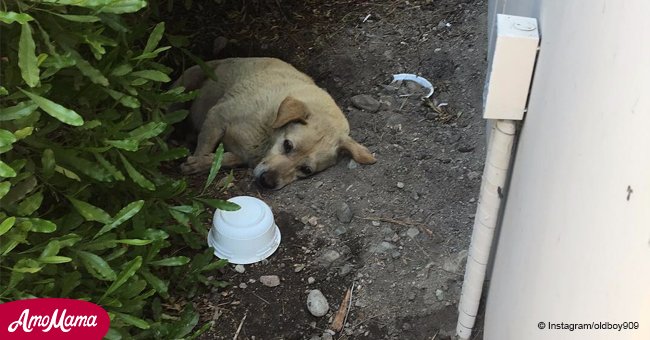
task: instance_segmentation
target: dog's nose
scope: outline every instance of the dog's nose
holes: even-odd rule
[[[275,189],[277,185],[277,182],[276,177],[272,172],[268,171],[263,173],[258,177],[256,181],[258,185],[265,189]]]

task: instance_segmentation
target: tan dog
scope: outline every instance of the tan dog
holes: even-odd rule
[[[191,105],[190,114],[195,128],[200,131],[195,152],[180,166],[184,174],[191,174],[209,170],[213,161],[215,148],[222,141],[226,152],[222,164],[226,167],[247,166],[254,167],[255,180],[262,187],[268,189],[279,189],[299,178],[304,178],[334,165],[340,152],[348,152],[356,162],[363,164],[373,164],[375,159],[368,149],[355,141],[349,135],[349,125],[344,115],[329,94],[314,84],[312,79],[281,60],[270,58],[234,58],[207,62],[217,76],[217,81],[208,80],[198,65],[188,69],[175,84],[189,90],[200,89],[200,93]]]

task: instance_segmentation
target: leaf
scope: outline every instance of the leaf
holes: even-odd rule
[[[111,216],[104,210],[89,203],[69,197],[67,197],[78,212],[83,216],[86,221],[94,221],[103,223],[108,224],[112,222]]]
[[[198,198],[194,198],[194,199],[211,207],[215,209],[218,209],[226,211],[236,211],[240,209],[240,208],[241,207],[234,203],[223,200],[218,199]]]
[[[0,86],[0,95],[4,96],[8,95],[8,91],[7,90],[4,86]]]
[[[147,179],[132,166],[125,157],[120,154],[119,155],[128,174],[131,179],[137,184],[141,187],[148,190],[153,191],[155,190],[155,186],[152,182]]]
[[[55,161],[54,154],[52,149],[45,149],[41,157],[41,162],[42,166],[41,169],[43,173],[44,177],[48,178],[52,175],[53,175],[55,168]]]
[[[59,241],[57,240],[51,240],[46,246],[42,252],[40,256],[40,258],[52,256],[54,256],[58,254],[60,250],[61,246]]]
[[[145,202],[144,200],[140,200],[132,202],[120,210],[115,216],[112,222],[103,226],[101,230],[96,234],[94,238],[96,238],[101,235],[115,228],[123,223],[132,217],[139,212],[142,208]]]
[[[121,240],[116,240],[113,242],[120,243],[129,245],[140,246],[141,246],[149,244],[153,242],[152,240],[132,239],[123,239]]]
[[[189,258],[185,256],[178,256],[174,257],[171,257],[156,261],[150,262],[149,263],[150,265],[157,266],[179,266],[184,265],[190,262]]]
[[[205,185],[203,189],[204,193],[210,185],[211,185],[215,178],[221,166],[224,150],[223,144],[220,144],[217,149],[215,153],[213,162]]]
[[[8,181],[3,181],[5,182],[0,182],[0,199],[2,199],[9,191],[11,187],[11,183]]]
[[[128,324],[136,327],[142,329],[149,329],[150,327],[149,323],[146,321],[132,315],[116,312],[116,316],[124,322]]]
[[[94,153],[95,156],[98,162],[113,176],[116,180],[121,181],[125,180],[125,178],[121,171],[120,171],[100,154],[98,153]]]
[[[14,134],[9,131],[2,129],[0,129],[0,147],[2,147],[10,145],[17,141],[17,139],[14,135]]]
[[[193,54],[189,51],[183,48],[179,49],[185,54],[195,63],[200,67],[203,72],[204,72],[205,76],[214,81],[218,81],[217,77],[214,72],[214,69],[212,68],[205,62],[200,58]]]
[[[140,273],[149,284],[165,299],[168,295],[168,282],[161,279],[148,271],[149,270],[144,269]]]
[[[75,173],[72,171],[57,165],[55,167],[55,171],[62,174],[63,175],[68,178],[81,182],[81,180],[79,176]]]
[[[89,78],[93,83],[107,87],[109,84],[108,80],[100,71],[95,68],[87,61],[76,51],[70,48],[65,48],[68,53],[70,54],[71,58],[75,61],[75,65],[83,75]]]
[[[91,15],[69,15],[61,14],[53,12],[48,12],[69,21],[85,23],[91,23],[99,21],[100,19],[99,17]]]
[[[13,22],[17,22],[20,24],[25,24],[30,21],[35,20],[31,16],[25,13],[17,13],[12,11],[6,12],[0,11],[0,21],[5,23],[8,24],[12,24]]]
[[[160,71],[154,70],[144,70],[140,71],[132,72],[130,75],[134,77],[138,77],[154,81],[161,82],[167,82],[171,81],[171,80],[168,75]]]
[[[21,71],[22,78],[28,86],[33,88],[39,84],[39,75],[38,62],[35,50],[35,43],[32,36],[32,32],[29,23],[25,23],[21,25],[21,31],[19,43],[18,60],[18,65]]]
[[[22,200],[18,206],[16,211],[18,215],[23,216],[28,216],[33,214],[40,207],[43,200],[43,193],[40,191]]]
[[[15,171],[9,166],[7,164],[0,160],[0,177],[6,177],[4,178],[14,177],[17,175]]]
[[[91,275],[100,280],[107,281],[112,281],[116,280],[116,274],[107,262],[99,256],[95,254],[89,252],[83,251],[74,251],[79,257],[81,261]]]
[[[130,139],[126,139],[124,140],[105,140],[104,143],[120,149],[128,151],[133,152],[137,151],[139,148],[139,142],[135,140]]]
[[[109,287],[104,294],[104,297],[109,295],[124,284],[130,278],[134,275],[137,270],[141,267],[142,263],[142,256],[138,256],[130,261],[125,265],[123,270],[118,274],[116,279]]]
[[[110,96],[124,106],[130,108],[138,108],[140,107],[140,103],[138,99],[120,92],[109,89],[104,89]]]
[[[130,73],[133,69],[132,65],[126,64],[121,64],[113,69],[111,73],[111,75],[118,77],[121,77],[126,75]]]
[[[20,140],[25,138],[29,136],[33,133],[34,129],[34,127],[29,126],[31,127],[26,127],[15,131],[14,134],[16,138],[16,139]]]
[[[101,13],[112,13],[116,14],[127,13],[133,13],[145,7],[147,3],[146,0],[41,0],[41,2],[62,5],[68,5],[89,8]]]
[[[6,218],[3,222],[0,223],[0,236],[4,234],[8,231],[14,226],[16,219],[16,217],[8,217],[10,218]]]
[[[30,92],[20,89],[21,91],[31,99],[43,110],[51,116],[66,124],[74,126],[81,126],[84,122],[82,117],[74,111],[66,108],[45,98]]]
[[[63,256],[49,256],[47,257],[42,257],[37,260],[41,263],[48,264],[56,264],[67,263],[72,261],[72,258]]]
[[[159,55],[158,54],[171,48],[170,46],[164,46],[166,47],[161,47],[151,52],[145,53],[137,57],[133,58],[133,60],[139,60],[152,59],[157,57]]]
[[[57,228],[56,224],[50,221],[38,218],[29,218],[25,220],[32,224],[31,231],[35,232],[44,233],[50,233],[54,232]]]
[[[20,259],[14,266],[11,271],[22,273],[35,273],[41,270],[42,266],[36,260],[30,259]]]
[[[32,101],[25,101],[27,102],[22,102],[14,106],[6,108],[0,108],[0,121],[5,121],[18,119],[23,118],[29,115],[35,111],[38,107],[38,105]]]
[[[151,122],[144,125],[129,132],[130,139],[136,140],[137,141],[141,141],[157,136],[165,130],[167,126],[167,124],[163,122]]]
[[[148,39],[144,49],[143,54],[151,52],[157,47],[164,33],[165,27],[165,23],[163,22],[159,22],[154,28]]]
[[[189,227],[190,220],[188,216],[185,214],[181,212],[171,209],[170,208],[169,212],[175,220],[179,222],[182,226]]]

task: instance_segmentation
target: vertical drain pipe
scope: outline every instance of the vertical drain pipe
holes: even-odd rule
[[[506,183],[515,136],[516,129],[515,120],[493,120],[487,147],[487,153],[476,214],[473,229],[459,305],[459,316],[456,332],[460,339],[465,340],[470,338],[477,314],[481,296],[495,230],[500,212],[502,191]]]

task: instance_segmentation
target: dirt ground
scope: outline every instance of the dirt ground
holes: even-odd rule
[[[213,40],[221,35],[232,40],[218,56],[272,56],[282,58],[308,74],[333,96],[350,121],[351,135],[375,153],[378,163],[364,167],[344,158],[335,167],[274,192],[257,191],[249,170],[239,170],[235,186],[228,193],[258,196],[272,206],[283,240],[278,252],[262,263],[246,266],[242,274],[230,267],[214,277],[231,282],[228,288],[207,293],[196,300],[202,311],[202,321],[216,320],[216,325],[201,338],[210,339],[276,339],[450,339],[454,332],[466,250],[469,243],[483,165],[485,140],[484,123],[480,115],[485,66],[487,0],[362,1],[195,1],[183,15],[174,14],[174,24],[167,27],[175,34],[193,34],[191,50],[205,59],[213,59]],[[411,83],[391,84],[392,73],[415,73],[431,81],[436,89],[431,101],[422,101],[422,89]],[[324,317],[313,317],[307,309],[306,298],[311,289],[320,289],[329,302],[330,310]],[[344,329],[332,336],[327,332],[346,292],[352,287],[352,301]],[[363,110],[353,104],[352,97],[364,94],[381,103]],[[282,282],[270,288],[260,283],[261,275],[278,275]],[[344,206],[349,207],[354,217],[348,223]],[[482,338],[479,322],[475,338]],[[194,179],[203,184],[205,174]]]

